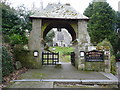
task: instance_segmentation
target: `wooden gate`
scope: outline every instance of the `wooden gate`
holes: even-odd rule
[[[71,52],[71,63],[74,67],[75,65],[75,53],[73,52]]]
[[[51,52],[53,53],[49,52],[42,52],[42,65],[56,65],[57,62],[59,62],[59,53],[55,53]]]

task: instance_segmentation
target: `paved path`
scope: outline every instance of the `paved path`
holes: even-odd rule
[[[43,68],[41,69],[31,69],[25,73],[23,75],[22,73],[21,79],[74,79],[85,80],[89,80],[87,79],[92,80],[97,80],[95,79],[100,80],[109,80],[109,78],[108,78],[101,73],[99,72],[83,71],[78,71],[75,67],[70,64],[62,64],[61,68],[55,68],[55,66],[43,66]]]
[[[9,87],[10,88],[53,88],[53,82],[15,82],[14,84]]]
[[[60,88],[63,86],[56,86],[56,84],[54,85],[55,82],[74,82],[78,83],[82,85],[83,84],[82,88],[83,87],[85,87],[84,84],[100,84],[98,85],[103,84],[107,84],[116,85],[117,82],[114,76],[108,73],[100,72],[84,71],[80,71],[75,68],[75,67],[70,64],[65,63],[63,64],[62,64],[61,68],[55,68],[55,66],[43,66],[43,68],[41,69],[31,69],[29,70],[25,73],[21,75],[21,80],[13,81],[16,82],[9,87],[10,88],[56,88],[60,87]],[[76,86],[75,86],[73,87],[78,87]]]

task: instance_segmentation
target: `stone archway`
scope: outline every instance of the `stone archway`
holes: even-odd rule
[[[74,31],[75,27],[71,25],[73,24],[69,22],[71,21],[59,20],[60,21],[56,20],[50,20],[49,22],[48,20],[47,23],[50,23],[46,26],[45,26],[46,24],[46,22],[44,22],[42,23],[44,23],[43,26],[44,27],[47,27],[43,30],[42,35],[43,33],[43,39],[49,31],[53,28],[65,28],[67,30],[69,30],[67,31],[71,34],[72,38],[72,40],[73,42],[76,38],[76,33],[75,29]],[[75,21],[74,23],[76,23]],[[72,20],[72,22],[73,22],[73,21]]]
[[[29,18],[33,19],[32,20],[32,30],[30,34],[29,41],[29,48],[31,55],[31,61],[37,62],[35,64],[35,68],[41,68],[42,64],[41,63],[41,59],[42,51],[44,50],[44,46],[42,42],[43,39],[48,32],[53,28],[66,28],[71,35],[72,36],[73,46],[75,50],[75,64],[76,68],[80,69],[84,69],[84,58],[81,58],[79,54],[81,50],[82,51],[87,51],[87,47],[88,47],[90,43],[90,39],[89,35],[87,31],[87,23],[89,19],[83,15],[82,15],[78,13],[69,5],[57,4],[59,5],[53,4],[49,4],[45,10],[39,14],[35,14]],[[34,51],[38,51],[39,52],[39,56],[38,57],[34,57],[33,54]],[[60,9],[64,9],[65,12],[61,12],[62,10]],[[57,9],[53,8],[56,7]],[[54,12],[55,16],[53,14]],[[50,11],[47,11],[48,10]]]

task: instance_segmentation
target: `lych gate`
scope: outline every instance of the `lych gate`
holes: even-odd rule
[[[73,46],[75,50],[74,49],[75,55],[75,67],[79,68],[80,69],[84,68],[84,66],[80,57],[79,52],[82,51],[87,51],[87,47],[88,47],[90,43],[90,39],[89,35],[87,31],[87,23],[89,19],[85,16],[81,14],[80,14],[73,9],[69,4],[48,4],[48,5],[45,9],[38,11],[36,11],[36,13],[30,17],[32,20],[32,30],[30,34],[29,43],[29,49],[32,54],[34,50],[37,50],[39,52],[39,56],[37,57],[33,57],[35,62],[37,62],[39,63],[36,63],[36,67],[39,68],[42,66],[42,60],[41,62],[42,57],[42,53],[44,50],[44,38],[49,31],[53,28],[55,28],[59,29],[63,28],[67,29],[70,34],[71,34],[72,38]]]
[[[75,56],[72,55],[71,62],[72,60],[72,64],[74,64],[76,68],[80,69],[81,70],[102,70],[108,72],[110,72],[110,64],[109,57],[104,60],[103,60],[100,62],[99,63],[100,59],[98,62],[87,62],[85,59],[84,55],[85,53],[83,52],[87,52],[90,50],[88,50],[90,46],[90,38],[87,29],[87,23],[89,19],[85,16],[81,14],[80,14],[73,9],[69,4],[48,4],[48,5],[45,9],[38,11],[34,12],[36,13],[30,17],[32,20],[32,30],[30,34],[29,41],[29,47],[31,58],[30,56],[29,60],[32,61],[34,60],[34,64],[31,66],[34,68],[41,68],[42,64],[42,52],[44,52],[44,48],[45,42],[44,44],[44,39],[46,35],[52,28],[57,28],[59,31],[62,27],[63,28],[67,29],[70,34],[71,34],[72,38],[72,45],[74,48],[74,54]],[[36,51],[38,52],[38,56],[36,57],[33,56],[33,52]],[[96,58],[98,58],[94,60],[96,60],[100,57],[95,57]],[[89,59],[87,59],[91,61],[93,60]],[[45,58],[43,59],[47,59],[49,58]],[[99,55],[97,54],[96,54],[94,55]],[[90,58],[94,58],[94,57],[92,57]],[[75,58],[75,63],[74,61]],[[54,63],[53,61],[52,63]]]

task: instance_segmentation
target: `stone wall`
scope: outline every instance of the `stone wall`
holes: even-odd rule
[[[80,70],[84,70],[99,71],[110,72],[110,68],[111,66],[110,61],[110,51],[104,48],[105,49],[101,49],[106,52],[106,51],[109,52],[109,53],[105,54],[104,55],[104,61],[102,62],[87,62],[85,61],[85,57],[81,57],[80,55],[80,51],[88,52],[90,50],[88,50],[91,45],[90,41],[90,37],[88,32],[87,29],[87,21],[85,20],[79,20],[78,23],[78,30],[77,34],[78,38],[77,36],[78,40],[77,38],[78,42],[77,40],[78,43],[76,47],[75,53],[76,55],[76,60],[77,68]]]
[[[20,61],[23,67],[32,68],[40,68],[41,65],[39,65],[41,64],[36,61],[36,57],[33,57],[33,52],[28,51],[30,50],[25,49],[23,45],[17,45],[15,46],[14,47],[14,51],[15,59],[16,61]],[[26,44],[26,46],[27,46],[27,45]]]
[[[101,71],[105,72],[110,73],[111,68],[111,64],[110,61],[111,63],[110,58],[110,51],[108,50],[105,51],[103,49],[102,51],[104,51],[104,60],[103,62],[86,62],[88,61],[84,62],[85,66],[85,70],[94,71]],[[107,53],[106,54],[106,52],[107,52]],[[101,50],[100,50],[100,51],[101,51]]]

